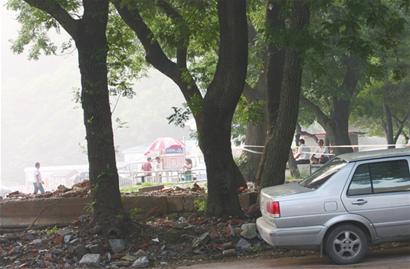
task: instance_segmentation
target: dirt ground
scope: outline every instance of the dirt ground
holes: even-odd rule
[[[179,269],[198,269],[202,268],[223,269],[279,269],[308,268],[312,269],[329,268],[339,268],[348,269],[352,268],[371,269],[380,269],[384,268],[399,269],[410,269],[410,246],[404,246],[402,247],[389,249],[375,250],[368,254],[364,261],[358,264],[343,266],[331,264],[329,260],[325,257],[321,257],[318,255],[311,255],[300,257],[288,257],[274,258],[265,256],[257,257],[245,257],[241,259],[236,259],[222,262],[198,264],[189,266],[175,267]]]

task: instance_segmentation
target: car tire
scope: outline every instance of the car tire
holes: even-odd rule
[[[351,264],[356,263],[362,260],[366,254],[368,250],[368,238],[364,231],[356,225],[346,224],[342,224],[332,229],[328,235],[325,240],[325,244],[326,252],[328,256],[334,263],[339,264]]]

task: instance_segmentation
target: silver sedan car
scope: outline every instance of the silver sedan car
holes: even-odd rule
[[[326,164],[313,174],[300,182],[261,189],[260,204],[262,215],[257,221],[257,228],[262,238],[268,243],[274,246],[287,247],[318,248],[337,264],[349,264],[359,262],[366,254],[369,244],[393,241],[410,240],[410,149],[397,149],[393,150],[381,150],[344,154],[338,156]]]

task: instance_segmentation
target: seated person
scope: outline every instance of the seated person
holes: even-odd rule
[[[314,164],[322,164],[326,163],[329,159],[328,151],[327,147],[324,146],[324,142],[321,138],[318,142],[319,147],[311,157],[310,159],[313,165]]]
[[[295,159],[297,164],[309,164],[310,162],[310,156],[309,151],[310,153],[310,148],[305,145],[305,141],[304,139],[300,139],[299,142],[299,146],[297,151],[295,155],[294,156]]]

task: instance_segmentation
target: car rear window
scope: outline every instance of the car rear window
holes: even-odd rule
[[[356,170],[352,178],[347,195],[359,195],[375,193],[380,193],[404,191],[410,191],[410,175],[408,162],[405,160],[393,160],[359,165]]]
[[[335,158],[328,162],[315,172],[300,182],[300,185],[304,186],[304,187],[312,189],[316,189],[320,187],[322,185],[332,176],[346,165],[348,163],[344,160],[339,158]]]

